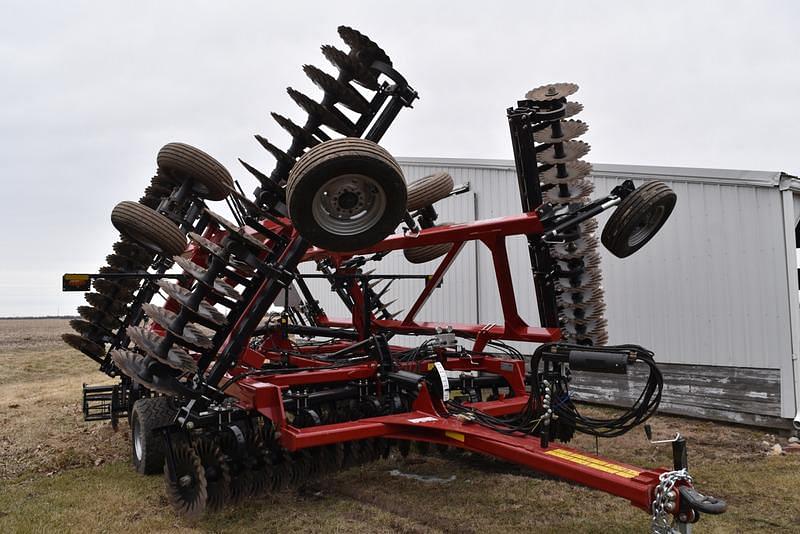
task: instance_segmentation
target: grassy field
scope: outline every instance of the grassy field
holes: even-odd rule
[[[426,457],[392,458],[332,475],[309,486],[241,505],[191,523],[174,515],[165,498],[161,478],[135,475],[128,461],[129,431],[124,422],[115,433],[107,423],[83,423],[80,411],[81,382],[97,383],[103,380],[92,361],[60,343],[59,334],[69,329],[64,319],[0,321],[0,532],[446,532],[647,532],[649,516],[619,499],[558,480],[548,479],[510,465],[470,455],[454,458]],[[786,443],[764,431],[670,417],[654,418],[654,432],[663,437],[679,429],[689,437],[690,467],[700,488],[729,500],[729,513],[718,517],[704,517],[696,532],[796,532],[800,523],[800,455],[767,456],[762,449],[762,441]],[[600,454],[640,466],[670,465],[669,447],[656,448],[647,444],[642,433],[634,432],[619,439],[600,441]],[[593,450],[595,441],[582,435],[576,445]],[[422,481],[397,474],[431,475],[442,480]]]

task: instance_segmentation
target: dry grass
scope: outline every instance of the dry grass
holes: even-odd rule
[[[304,488],[230,508],[193,524],[175,516],[165,500],[161,478],[136,476],[127,462],[129,435],[125,424],[115,434],[108,424],[83,424],[80,413],[80,383],[99,381],[93,362],[60,345],[58,334],[66,330],[66,321],[48,320],[39,325],[36,321],[0,321],[0,364],[3,370],[0,385],[0,532],[370,532],[499,532],[522,531],[555,532],[643,532],[648,528],[648,515],[616,498],[565,482],[543,478],[513,466],[470,455],[442,458],[434,456],[387,460],[335,474]],[[690,467],[701,488],[729,499],[730,511],[723,516],[706,518],[697,526],[700,532],[792,532],[800,522],[800,502],[795,489],[800,483],[800,456],[766,457],[761,450],[760,441],[775,439],[762,431],[670,417],[660,417],[652,422],[658,435],[668,435],[678,428],[690,438]],[[600,453],[638,466],[670,465],[669,448],[653,448],[636,432],[618,439],[600,441]],[[391,470],[444,477],[457,476],[451,483],[426,483],[389,474]],[[583,436],[576,441],[579,446],[593,451],[595,441]]]

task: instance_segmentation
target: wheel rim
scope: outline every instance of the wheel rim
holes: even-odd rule
[[[317,224],[326,231],[336,235],[356,235],[368,230],[377,224],[384,214],[387,204],[386,193],[377,181],[370,177],[359,174],[346,174],[328,181],[316,192],[312,204],[312,214]]]
[[[139,423],[138,419],[134,419],[133,436],[134,452],[137,460],[141,462],[143,455],[143,446],[141,432]]]
[[[653,207],[645,213],[643,217],[639,220],[633,229],[628,239],[628,243],[629,247],[634,247],[648,240],[653,234],[658,227],[662,219],[665,212],[665,208],[662,204]]]

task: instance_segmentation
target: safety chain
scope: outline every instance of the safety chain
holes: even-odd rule
[[[659,484],[656,488],[652,507],[651,530],[652,534],[672,534],[674,531],[668,518],[670,513],[674,510],[677,494],[673,489],[677,482],[682,481],[687,481],[690,485],[693,480],[685,468],[680,470],[664,472],[659,477]]]

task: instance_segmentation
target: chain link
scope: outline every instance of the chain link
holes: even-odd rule
[[[673,508],[676,496],[672,491],[677,482],[682,481],[687,481],[690,485],[693,480],[686,469],[684,469],[662,473],[659,477],[659,484],[656,488],[652,505],[651,532],[654,534],[672,534],[674,531],[669,520],[669,515],[672,510],[667,509],[669,503],[673,503]]]

